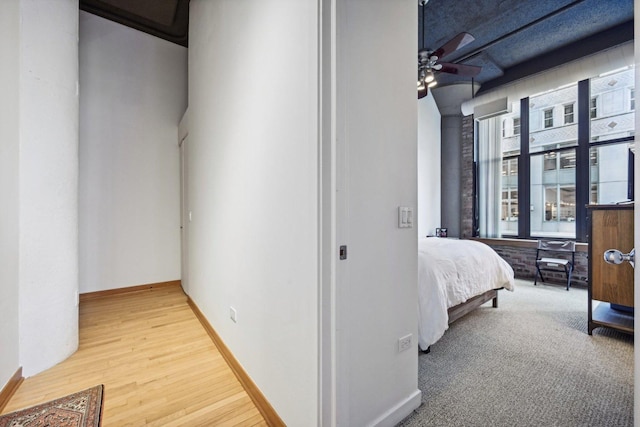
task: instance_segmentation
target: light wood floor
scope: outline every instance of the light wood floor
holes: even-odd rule
[[[80,306],[80,335],[79,350],[68,359],[48,370],[25,380],[4,409],[5,413],[40,403],[100,384],[104,384],[103,426],[141,425],[172,426],[267,426],[265,421],[232,372],[187,304],[187,298],[178,285],[149,290],[109,296],[82,302]]]

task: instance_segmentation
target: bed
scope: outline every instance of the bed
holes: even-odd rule
[[[477,241],[430,237],[419,239],[419,266],[418,275],[419,285],[418,289],[419,301],[419,348],[425,352],[434,343],[442,337],[449,324],[488,301],[493,300],[493,306],[497,308],[497,290],[504,288],[512,291],[514,287],[514,272],[510,265],[489,246]]]

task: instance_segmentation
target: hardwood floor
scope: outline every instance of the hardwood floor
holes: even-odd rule
[[[66,360],[50,369],[25,380],[1,413],[6,413],[56,398],[99,384],[104,384],[103,426],[139,425],[172,426],[266,426],[267,424],[224,360],[187,303],[187,298],[178,285],[81,301],[80,307],[80,341],[78,351]]]

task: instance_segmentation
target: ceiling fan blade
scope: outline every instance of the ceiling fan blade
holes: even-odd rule
[[[470,43],[476,39],[470,34],[465,32],[461,32],[442,46],[433,52],[433,55],[437,56],[438,58],[442,58],[466,45]]]
[[[473,77],[477,76],[480,72],[482,68],[478,66],[461,64],[447,63],[440,63],[442,67],[439,72],[444,72],[452,74],[464,76]]]
[[[420,99],[426,96],[427,96],[428,92],[428,87],[425,86],[424,89],[419,89],[418,92],[418,99]]]

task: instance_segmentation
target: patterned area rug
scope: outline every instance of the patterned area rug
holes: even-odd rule
[[[0,427],[97,427],[101,425],[101,419],[103,395],[103,385],[99,385],[58,399],[0,416]]]

